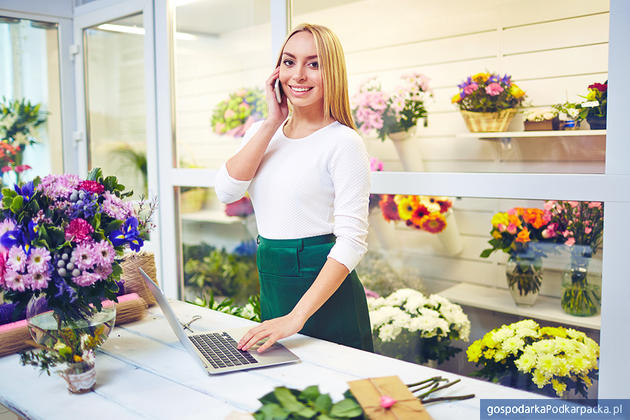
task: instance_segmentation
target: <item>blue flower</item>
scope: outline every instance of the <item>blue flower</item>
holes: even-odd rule
[[[59,291],[55,294],[55,298],[59,298],[66,295],[70,298],[70,303],[74,303],[77,299],[77,295],[75,290],[71,287],[62,279],[56,278],[55,281],[55,285]]]
[[[16,184],[14,185],[14,189],[17,193],[23,197],[25,201],[28,201],[33,197],[34,193],[34,185],[32,181],[30,181],[21,187],[20,187]]]
[[[257,249],[257,245],[256,240],[252,239],[250,240],[241,242],[233,251],[234,254],[241,256],[250,256],[255,255]]]
[[[18,229],[15,230],[11,230],[2,235],[0,239],[0,243],[7,249],[8,249],[21,243],[22,232]]]
[[[115,230],[110,233],[109,238],[114,246],[119,246],[127,243],[133,251],[138,252],[143,245],[143,241],[140,237],[140,234],[138,230],[138,220],[134,217],[129,217],[125,222],[121,230]]]

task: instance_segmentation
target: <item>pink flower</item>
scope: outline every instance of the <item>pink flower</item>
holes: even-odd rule
[[[556,203],[556,201],[546,201],[544,204],[544,210],[545,210],[549,211],[553,209]]]
[[[575,238],[571,237],[569,238],[565,241],[565,245],[570,246],[574,245],[576,241],[575,242]]]
[[[133,211],[132,204],[128,202],[125,202],[114,194],[112,194],[108,191],[105,191],[104,195],[105,199],[101,205],[103,212],[109,216],[115,219],[121,220],[125,220],[129,217],[133,215]]]
[[[71,174],[63,175],[52,175],[52,174],[43,178],[41,182],[37,187],[37,191],[43,191],[44,195],[52,199],[64,198],[68,198],[72,192],[76,189],[76,187],[80,182],[80,178],[76,175]]]
[[[97,274],[88,272],[87,271],[82,273],[82,274],[78,276],[73,278],[74,283],[82,287],[85,287],[90,286],[99,280],[99,276]]]
[[[586,234],[590,234],[592,232],[592,228],[588,227],[586,227],[585,226],[584,231]]]
[[[72,220],[66,228],[65,233],[65,239],[68,241],[73,241],[77,243],[80,243],[91,239],[91,234],[93,231],[92,227],[86,220],[79,218]]]
[[[384,166],[382,161],[374,157],[370,157],[370,170],[373,171],[383,171]]]
[[[588,204],[588,208],[601,208],[601,202],[589,202]]]
[[[105,187],[101,184],[95,181],[88,180],[84,180],[86,181],[82,181],[78,186],[77,189],[87,191],[87,192],[100,194],[105,191]]]
[[[491,96],[496,96],[500,94],[500,93],[504,91],[504,89],[500,84],[495,82],[496,83],[490,83],[485,89],[486,93]]]
[[[105,265],[103,266],[97,266],[94,271],[94,273],[98,278],[98,280],[104,280],[108,278],[113,271],[112,266],[110,265]]]
[[[42,273],[47,272],[49,267],[48,263],[51,259],[50,252],[45,248],[35,248],[31,250],[30,256],[28,260],[28,271],[31,273]]]
[[[25,267],[27,261],[27,257],[25,253],[22,248],[17,246],[13,246],[9,251],[7,263],[8,267],[15,271],[23,271]]]
[[[517,230],[517,226],[513,223],[510,223],[507,228],[508,233],[513,235],[516,234]]]
[[[32,274],[31,281],[31,288],[34,290],[41,290],[47,288],[50,277],[48,273],[46,272],[39,272]]]
[[[568,201],[568,203],[572,208],[576,208],[579,204],[579,202],[575,201]]]
[[[5,274],[5,280],[6,286],[11,290],[24,292],[26,290],[26,286],[23,275],[16,272],[12,270],[8,270]]]
[[[497,225],[497,229],[502,233],[503,232],[505,232],[506,228],[507,228],[505,224],[500,223]]]
[[[93,254],[95,262],[97,266],[111,266],[114,260],[115,255],[115,251],[111,244],[105,240],[93,244]]]
[[[468,95],[472,93],[478,89],[478,84],[474,82],[464,87],[464,92],[467,96]]]
[[[387,409],[393,406],[397,402],[394,398],[384,395],[380,397],[380,406],[386,409]]]
[[[379,298],[380,296],[379,294],[369,289],[365,288],[364,289],[366,297],[373,298]]]
[[[26,164],[22,164],[24,165],[19,165],[15,167],[15,172],[20,173],[24,172],[24,171],[32,169],[31,166],[30,166]]]
[[[227,119],[234,117],[236,115],[235,111],[231,109],[227,109],[224,113],[224,118]]]
[[[87,243],[81,243],[75,248],[72,253],[72,259],[77,267],[81,270],[91,269],[95,265],[96,259],[91,244]]]
[[[227,216],[233,216],[244,217],[254,213],[253,205],[252,205],[251,201],[248,197],[244,197],[234,202],[227,204],[225,208],[225,212]]]

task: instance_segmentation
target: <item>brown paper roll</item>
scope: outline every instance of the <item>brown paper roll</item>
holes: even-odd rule
[[[121,264],[123,272],[121,278],[124,282],[125,293],[137,293],[150,307],[157,303],[151,292],[147,289],[143,276],[139,273],[138,268],[142,268],[153,281],[157,283],[155,261],[153,253],[142,252],[140,253],[130,253],[125,256]]]

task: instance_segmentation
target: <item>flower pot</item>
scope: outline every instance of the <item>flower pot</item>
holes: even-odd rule
[[[594,130],[599,129],[606,129],[606,117],[586,117],[588,124],[589,122],[590,129]]]
[[[450,209],[445,213],[446,225],[443,231],[437,234],[440,241],[444,248],[445,252],[449,255],[455,255],[460,253],[463,249],[463,242],[456,221],[453,211]]]
[[[68,390],[71,393],[80,394],[92,391],[94,390],[96,379],[95,363],[93,362],[68,363],[65,368],[57,372],[66,382]]]
[[[180,209],[182,213],[190,213],[197,212],[201,210],[206,199],[206,190],[202,188],[196,188],[180,193]]]
[[[519,306],[532,306],[536,301],[539,293],[542,280],[542,258],[539,257],[535,258],[518,254],[511,255],[506,265],[506,276],[509,289],[515,303]]]
[[[524,121],[524,131],[542,131],[559,130],[559,121],[558,116],[550,120],[536,121]]]
[[[561,120],[560,123],[560,129],[563,130],[575,130],[579,128],[580,126],[580,121],[576,120]]]
[[[499,132],[506,131],[511,121],[517,112],[515,108],[511,108],[496,112],[475,112],[463,110],[460,110],[462,116],[468,128],[472,132]]]
[[[392,141],[403,167],[404,171],[420,172],[424,171],[424,168],[421,154],[417,145],[413,141],[416,130],[415,126],[406,131],[393,133],[389,133],[388,136]]]
[[[586,256],[580,255],[580,250],[572,251],[571,261],[569,265],[564,271],[562,275],[562,290],[561,307],[566,313],[577,316],[592,316],[599,312],[601,305],[601,288],[599,284],[600,279],[593,273],[588,270],[591,258]]]

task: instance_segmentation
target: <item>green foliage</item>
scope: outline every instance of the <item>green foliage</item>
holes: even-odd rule
[[[350,392],[344,394],[344,399],[333,404],[330,395],[321,393],[317,385],[306,387],[303,391],[282,387],[277,387],[271,392],[258,399],[264,405],[252,415],[257,420],[276,420],[311,419],[324,420],[347,419],[365,419],[364,412]]]
[[[198,297],[193,301],[186,301],[189,303],[221,312],[258,322],[261,322],[260,297],[259,295],[254,295],[249,297],[246,306],[241,306],[235,305],[233,299],[227,298],[220,301],[215,300],[214,294],[210,292],[209,296]]]
[[[229,99],[221,101],[214,107],[211,123],[214,131],[219,134],[223,134],[228,131],[243,125],[250,116],[258,120],[265,118],[267,114],[267,109],[264,90],[257,88],[251,89],[242,89],[229,94]]]
[[[191,287],[197,290],[200,295],[211,294],[229,297],[239,304],[246,302],[248,297],[259,293],[259,285],[257,269],[254,256],[241,256],[229,253],[224,249],[219,250],[206,244],[199,245],[183,245],[184,261],[184,282],[187,287]]]

